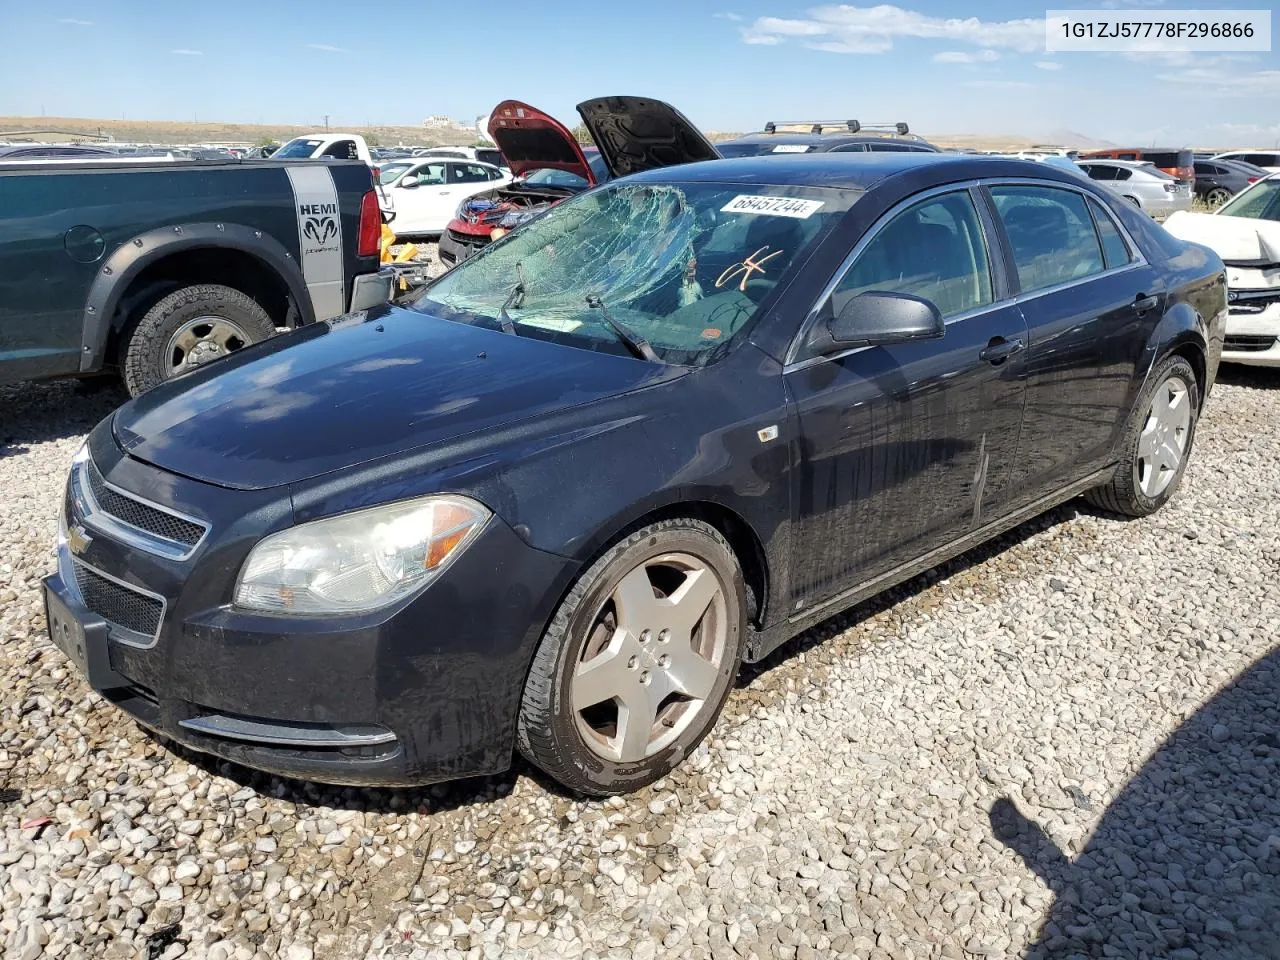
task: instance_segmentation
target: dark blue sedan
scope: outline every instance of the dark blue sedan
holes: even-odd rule
[[[1079,494],[1119,515],[1149,515],[1175,494],[1191,453],[1198,415],[1217,373],[1226,303],[1222,263],[1207,249],[1181,242],[1084,178],[1038,163],[947,155],[889,153],[720,160],[637,173],[566,201],[439,279],[410,308],[390,307],[337,319],[256,345],[135,399],[94,430],[70,472],[58,572],[46,582],[51,633],[95,687],[145,725],[195,749],[283,774],[339,783],[406,784],[502,771],[518,751],[570,788],[595,795],[633,790],[670,772],[713,727],[743,661],[756,661],[804,628]]]

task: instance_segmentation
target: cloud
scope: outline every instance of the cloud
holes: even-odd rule
[[[321,44],[314,43],[306,45],[310,49],[326,52],[337,53],[347,52],[342,48],[327,44]]]
[[[1049,71],[1058,71],[1064,68],[1061,63],[1054,61],[1034,61],[1034,66],[1039,69]]]
[[[713,18],[721,19],[733,22],[739,22],[743,19],[740,14],[729,12],[717,13],[713,14]]]
[[[1141,8],[1155,8],[1163,5],[1166,0],[1102,0],[1099,6],[1104,9]]]
[[[1280,95],[1280,69],[1261,70],[1249,72],[1232,69],[1228,70],[1212,66],[1203,66],[1157,75],[1156,79],[1162,82],[1188,85],[1196,88],[1193,92],[1216,97],[1241,98],[1254,98],[1258,96]]]
[[[973,53],[962,51],[948,51],[937,53],[932,58],[934,62],[942,63],[973,64],[998,60],[1000,56],[995,50],[984,49]]]
[[[183,56],[202,56],[204,55],[203,51],[186,48],[171,49],[171,54]]]
[[[1024,81],[987,79],[989,80],[977,80],[965,81],[962,85],[967,87],[989,89],[1028,89],[1034,86],[1032,83]]]
[[[65,24],[77,26],[86,27],[94,25],[93,21],[67,17],[69,18],[60,18],[59,22]]]
[[[828,4],[810,9],[805,19],[761,17],[740,29],[743,41],[749,44],[776,45],[797,39],[809,48],[844,53],[882,53],[892,49],[896,38],[936,39],[1028,53],[1043,51],[1045,39],[1045,21],[1039,18],[998,21],[983,21],[976,18],[941,18],[887,4],[870,7],[860,7],[844,4]]]

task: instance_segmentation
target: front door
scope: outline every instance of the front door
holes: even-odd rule
[[[408,170],[397,182],[393,199],[396,215],[392,225],[395,230],[403,233],[426,232],[440,228],[431,226],[439,221],[442,211],[447,207],[451,216],[456,204],[450,204],[445,160],[437,160],[420,164]],[[410,181],[410,185],[405,185],[405,181]]]
[[[997,216],[1006,231],[1021,291],[1017,299],[1031,334],[1026,362],[1027,398],[1015,483],[1028,500],[1094,472],[1109,460],[1127,418],[1136,368],[1144,354],[1151,330],[1161,315],[1164,291],[1154,270],[1135,255],[1105,207],[1078,191],[1064,187],[1019,184],[990,187]]]
[[[847,298],[871,290],[909,293],[933,301],[947,322],[944,336],[938,340],[866,347],[826,357],[800,357],[787,368],[786,383],[799,417],[802,446],[795,511],[792,614],[797,613],[927,552],[1001,512],[1010,497],[1009,485],[1022,417],[1026,328],[1016,304],[1000,299],[990,266],[989,245],[970,190],[962,189],[929,196],[904,209],[878,230],[839,280],[822,311],[837,310]]]

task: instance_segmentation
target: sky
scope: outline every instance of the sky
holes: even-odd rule
[[[63,0],[49,6],[27,0],[0,0],[0,115],[290,123],[318,125],[415,124],[436,113],[470,121],[509,96],[530,102],[573,124],[578,101],[606,94],[639,94],[669,100],[705,130],[754,130],[773,118],[906,122],[923,134],[977,133],[1045,137],[1068,129],[1089,137],[1129,143],[1260,145],[1280,142],[1280,57],[1275,53],[1045,53],[1042,8],[1001,0],[905,0],[902,5],[853,5],[771,0],[649,0],[642,3],[554,0],[358,4],[347,0],[214,0],[210,2]],[[1137,16],[1161,0],[1066,0],[1055,7],[1126,6]],[[1266,8],[1262,3],[1173,0],[1165,8]]]

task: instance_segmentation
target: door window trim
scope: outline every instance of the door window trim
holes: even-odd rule
[[[972,179],[931,187],[902,199],[887,210],[866,230],[840,264],[809,310],[784,354],[783,371],[784,375],[824,361],[836,361],[875,346],[863,345],[830,354],[802,358],[798,357],[809,332],[842,279],[871,241],[902,211],[934,196],[967,190],[977,209],[987,246],[988,266],[992,273],[993,301],[944,319],[945,326],[1015,304],[1019,305],[1078,285],[1148,265],[1142,249],[1102,197],[1081,185],[1031,177],[996,177]],[[1087,211],[1091,197],[1101,205],[1128,246],[1133,259],[1124,265],[1023,294],[1013,263],[1011,248],[988,188],[1002,186],[1034,186],[1071,191],[1083,197]]]

